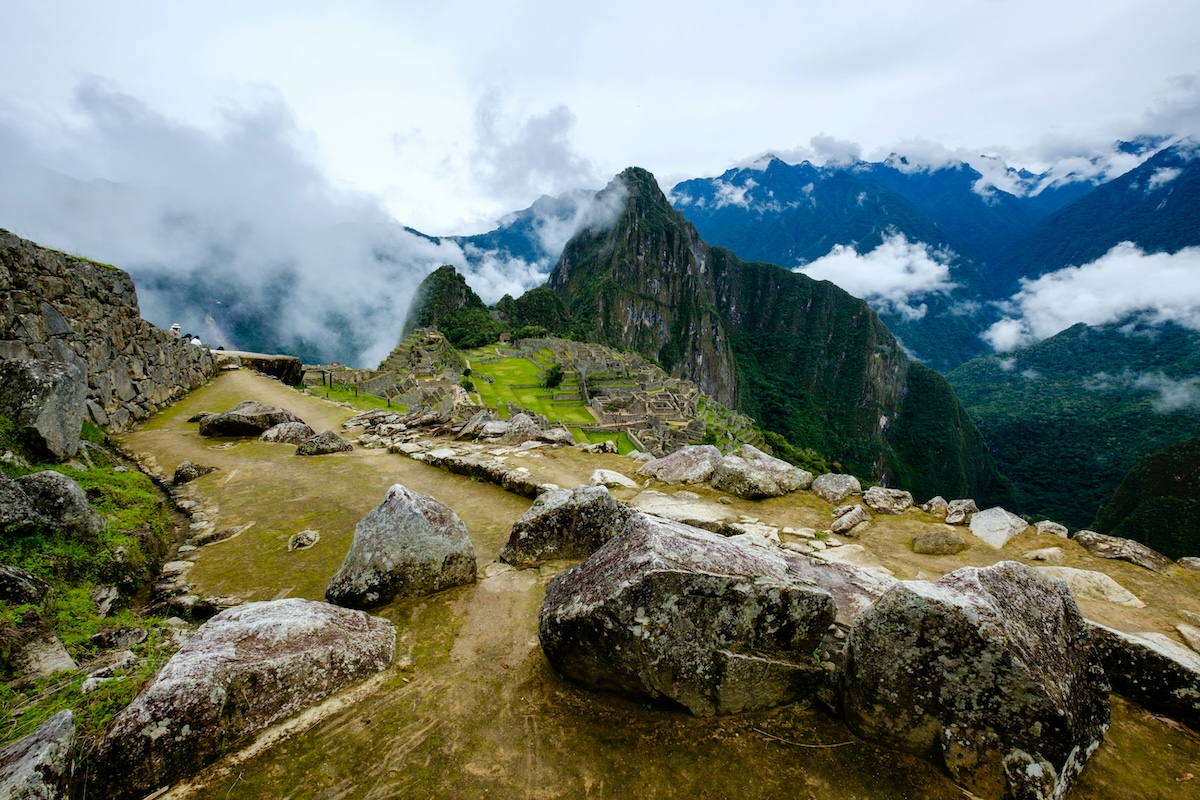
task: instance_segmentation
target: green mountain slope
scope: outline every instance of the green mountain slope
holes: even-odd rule
[[[1094,527],[1097,531],[1140,541],[1172,558],[1200,555],[1200,438],[1190,438],[1142,459],[1124,479],[1108,504],[1098,513]]]
[[[503,326],[491,315],[487,307],[452,265],[444,265],[428,275],[422,282],[414,296],[407,313],[402,339],[418,328],[435,327],[442,331],[450,342],[457,347],[470,348],[493,342]]]

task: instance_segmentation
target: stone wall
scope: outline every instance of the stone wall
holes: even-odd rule
[[[87,406],[91,420],[107,430],[120,431],[205,382],[215,374],[214,361],[207,348],[184,343],[141,318],[134,283],[125,271],[52,251],[0,229],[0,358],[25,360],[37,358],[71,363],[78,367],[87,380]]]

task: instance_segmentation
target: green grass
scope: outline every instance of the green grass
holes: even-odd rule
[[[623,432],[585,431],[579,428],[569,428],[570,432],[574,435],[577,441],[585,441],[590,444],[594,444],[605,441],[613,441],[617,443],[618,451],[621,455],[625,455],[637,449],[628,435]]]
[[[391,402],[387,399],[356,390],[353,386],[336,382],[332,385],[310,387],[310,391],[315,394],[337,402],[347,402],[357,409],[362,410],[373,410],[378,409],[391,410],[403,413],[409,411],[408,407],[395,402]]]
[[[553,354],[548,350],[541,350],[533,360],[517,357],[502,358],[496,363],[482,364],[482,358],[496,356],[496,347],[491,346],[470,351],[472,376],[480,401],[489,408],[498,409],[503,416],[507,414],[505,404],[509,402],[545,416],[552,421],[570,424],[590,424],[596,421],[581,401],[570,403],[554,402],[552,391],[541,387],[544,372],[553,361]],[[570,394],[575,382],[569,378],[555,392],[559,394]],[[491,377],[494,382],[484,381],[484,376]],[[512,388],[515,386],[532,386],[536,388]]]

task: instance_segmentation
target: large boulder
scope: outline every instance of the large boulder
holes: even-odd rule
[[[53,470],[45,470],[19,477],[17,482],[37,512],[43,517],[45,524],[69,533],[93,535],[105,529],[106,521],[90,504],[85,493],[74,480]]]
[[[341,452],[349,452],[353,450],[353,445],[348,441],[342,438],[331,430],[324,430],[314,436],[300,443],[297,447],[295,454],[301,456],[311,456],[331,454]]]
[[[913,505],[913,496],[906,491],[875,486],[868,488],[863,495],[863,500],[870,508],[878,513],[896,515],[901,514]]]
[[[20,485],[0,471],[0,534],[17,534],[31,529],[45,521],[36,510]]]
[[[1170,559],[1145,545],[1133,540],[1105,535],[1089,530],[1081,530],[1074,535],[1074,541],[1084,547],[1090,555],[1100,558],[1122,560],[1156,572],[1165,572],[1173,564]]]
[[[850,496],[862,493],[861,485],[857,478],[852,475],[835,473],[826,473],[815,478],[810,488],[813,493],[832,504],[836,504]]]
[[[974,514],[970,517],[969,528],[972,534],[994,548],[1000,549],[1010,540],[1028,527],[1028,523],[1020,517],[1000,507],[994,507]]]
[[[396,641],[394,625],[384,619],[318,602],[292,598],[277,601],[250,603],[223,611],[197,630],[143,691],[113,721],[100,744],[96,758],[95,796],[118,799],[138,797],[194,773],[248,739],[251,735],[319,701],[348,684],[387,668],[394,656]]]
[[[276,425],[287,422],[303,422],[295,414],[281,407],[268,405],[252,400],[247,400],[239,403],[230,410],[220,413],[205,416],[199,420],[199,432],[201,436],[239,437],[248,436],[258,436]]]
[[[433,498],[397,484],[389,489],[383,501],[356,525],[353,539],[346,557],[327,588],[326,597],[332,603],[357,608],[370,608],[384,604],[398,597],[422,596],[455,586],[474,582],[476,577],[476,558],[464,524],[450,508]]]
[[[1105,672],[1115,691],[1153,712],[1180,721],[1195,730],[1200,730],[1200,655],[1163,634],[1155,632],[1128,633],[1090,622],[1093,639],[1100,654]]]
[[[78,367],[68,363],[35,359],[26,361],[14,360],[0,360],[0,413],[14,422],[20,434],[37,449],[58,461],[75,455],[79,448],[81,428],[87,411],[86,401],[87,385]]]
[[[0,564],[0,602],[4,602],[15,606],[27,604],[41,605],[49,598],[52,589],[49,583],[20,568]]]
[[[714,488],[742,498],[751,499],[780,496],[801,489],[809,488],[813,481],[813,475],[785,461],[766,454],[749,444],[744,444],[734,453],[723,458],[716,466],[711,481]]]
[[[668,494],[651,490],[640,492],[629,504],[638,511],[717,533],[723,533],[729,524],[737,520],[737,516],[722,505],[707,500],[692,492],[684,490]]]
[[[640,513],[633,515],[622,532],[583,563],[555,577],[548,586],[539,619],[539,634],[544,653],[557,670],[572,680],[592,688],[617,692],[639,700],[669,698],[701,717],[773,707],[815,693],[827,680],[811,654],[837,613],[832,595],[798,575],[778,550],[744,546],[718,535]]]
[[[1108,686],[1087,626],[1064,584],[1040,578],[1033,570],[1013,562],[1002,562],[986,568],[965,567],[933,583],[912,580],[900,583],[859,616],[851,632],[847,655],[844,703],[848,724],[860,736],[908,752],[942,759],[956,783],[980,797],[1062,798],[1100,742],[1109,720]]]
[[[263,432],[259,437],[260,441],[268,443],[282,443],[298,445],[315,436],[316,432],[308,424],[301,422],[285,422],[276,425]]]
[[[720,451],[713,445],[688,445],[669,455],[645,463],[637,470],[637,474],[651,477],[666,484],[689,484],[709,482],[722,459]]]
[[[541,494],[534,503],[513,525],[508,541],[499,553],[500,560],[516,566],[534,566],[550,559],[584,559],[594,553],[605,543],[622,532],[632,511],[614,498],[605,486],[582,486],[572,489],[556,489]]]
[[[33,733],[0,749],[0,797],[16,800],[56,800],[67,797],[72,765],[71,751],[75,737],[75,726],[73,714],[69,709],[59,712],[35,729]]]

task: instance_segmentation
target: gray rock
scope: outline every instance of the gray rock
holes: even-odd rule
[[[722,458],[719,450],[713,445],[688,445],[669,455],[645,463],[637,470],[637,474],[650,477],[667,484],[691,484],[709,482]]]
[[[583,559],[594,553],[609,540],[620,534],[632,512],[628,507],[614,499],[605,486],[581,486],[574,489],[558,489],[541,494],[530,508],[514,523],[507,543],[501,550],[499,560],[518,566],[533,566],[550,559]]]
[[[1195,571],[1200,571],[1200,558],[1196,557],[1184,557],[1179,559],[1176,563],[1183,568]]]
[[[923,510],[928,513],[941,516],[946,516],[948,509],[948,503],[942,496],[936,496],[920,506]]]
[[[1104,602],[1134,608],[1143,608],[1146,604],[1105,573],[1061,566],[1035,567],[1035,569],[1045,576],[1058,579],[1065,582],[1074,598],[1078,601]]]
[[[845,534],[856,529],[861,524],[871,522],[871,515],[861,506],[855,505],[848,511],[835,519],[830,526],[830,532],[838,534]]]
[[[638,488],[638,484],[626,476],[616,471],[604,469],[595,469],[589,479],[589,485],[594,486],[604,486],[612,488]]]
[[[421,596],[455,586],[474,582],[476,577],[475,553],[464,525],[451,509],[433,498],[397,484],[390,488],[382,502],[357,524],[349,551],[326,591],[326,598],[335,604],[358,608],[369,608],[385,604],[398,597]]]
[[[43,519],[33,506],[29,498],[18,483],[0,471],[0,534],[20,533],[29,530],[42,523]]]
[[[616,443],[611,440],[605,440],[597,443],[582,445],[581,450],[588,453],[595,454],[618,454],[618,448]]]
[[[975,513],[971,517],[969,525],[971,533],[988,544],[997,549],[1001,548],[1010,540],[1028,527],[1028,523],[1023,519],[1000,507],[994,507],[983,511]]]
[[[16,800],[59,800],[68,796],[72,763],[71,752],[75,737],[75,726],[73,714],[69,709],[56,714],[41,725],[31,734],[0,749],[0,797]]]
[[[95,796],[121,800],[142,796],[163,785],[192,774],[247,740],[251,735],[315,703],[352,682],[386,668],[394,656],[396,641],[394,625],[386,620],[323,603],[293,598],[268,602],[251,603],[224,611],[199,628],[142,692],[113,721],[100,744],[96,758]]]
[[[555,427],[545,430],[539,431],[537,438],[542,441],[547,443],[568,446],[573,446],[575,442],[572,434],[566,428],[560,427]]]
[[[1088,530],[1081,530],[1075,534],[1074,541],[1082,546],[1092,555],[1100,558],[1122,560],[1156,572],[1166,572],[1172,564],[1171,560],[1143,544],[1133,540],[1109,536]]]
[[[331,430],[324,430],[298,445],[295,454],[299,456],[313,456],[330,454],[342,452],[351,452],[354,446]]]
[[[321,540],[319,531],[310,529],[301,531],[289,538],[288,551],[304,550],[312,547]]]
[[[268,429],[259,436],[260,441],[268,443],[281,443],[299,445],[317,434],[308,424],[301,422],[283,422]]]
[[[199,466],[190,461],[185,460],[178,465],[174,472],[172,482],[175,485],[181,485],[197,479],[202,476],[216,471],[217,467],[205,466]]]
[[[34,359],[26,361],[14,360],[0,360],[0,414],[13,421],[19,433],[26,437],[35,447],[57,461],[76,455],[79,448],[81,427],[87,413],[86,399],[87,385],[78,367],[63,362]]]
[[[948,503],[946,511],[946,516],[945,520],[947,524],[958,525],[964,525],[969,523],[971,516],[979,511],[978,507],[973,499],[956,499]]]
[[[828,502],[836,504],[852,495],[857,495],[862,493],[861,485],[856,477],[847,474],[827,473],[816,477],[810,488],[812,492]]]
[[[300,418],[291,412],[280,407],[266,405],[250,399],[239,403],[228,411],[203,417],[199,422],[199,432],[201,436],[239,437],[246,436],[258,436],[274,426],[287,422],[303,422]]]
[[[1132,700],[1152,712],[1180,721],[1195,730],[1200,728],[1200,655],[1163,634],[1155,632],[1126,633],[1090,621],[1092,637],[1114,691]]]
[[[935,529],[918,533],[913,540],[913,551],[918,554],[931,555],[955,555],[968,547],[966,541],[957,532],[941,529]]]
[[[111,585],[102,585],[96,587],[91,594],[90,598],[97,610],[97,615],[101,618],[107,617],[121,596],[119,589]]]
[[[863,495],[863,499],[867,506],[878,513],[896,515],[901,514],[913,505],[913,498],[910,492],[875,486],[866,490]]]
[[[680,491],[670,494],[650,490],[642,492],[630,502],[630,506],[638,511],[718,533],[723,532],[728,524],[736,520],[736,515],[719,504],[708,501],[693,492]]]
[[[845,708],[848,725],[860,736],[908,752],[942,758],[955,783],[981,797],[1062,798],[1099,744],[1109,721],[1108,688],[1085,622],[1064,585],[1042,579],[1033,570],[1011,561],[985,568],[965,567],[933,583],[910,581],[900,583],[859,616],[850,634],[846,665]]]
[[[1038,533],[1058,536],[1064,538],[1068,538],[1068,529],[1064,526],[1058,523],[1048,520],[1043,520],[1036,523],[1035,527]]]
[[[886,571],[784,550],[778,550],[778,554],[788,562],[790,571],[802,580],[818,586],[832,594],[837,608],[835,623],[848,629],[859,615],[899,582]],[[821,555],[854,547],[850,545],[823,551]]]
[[[62,672],[74,671],[78,667],[61,642],[48,625],[39,620],[32,626],[22,631],[20,639],[13,643],[10,658],[10,669],[14,677],[14,684],[21,685]]]
[[[644,514],[634,514],[623,532],[583,563],[555,577],[548,585],[539,620],[539,638],[549,662],[568,678],[589,687],[617,692],[636,699],[670,698],[701,717],[773,707],[814,693],[828,679],[810,655],[836,614],[832,595],[797,576],[779,550],[742,546],[723,537]]]
[[[749,444],[744,444],[733,454],[726,456],[716,465],[711,481],[715,489],[746,499],[755,499],[780,496],[812,485],[813,475],[787,462],[768,455]]]
[[[43,518],[45,524],[67,533],[93,535],[105,529],[106,523],[102,516],[90,505],[86,495],[76,482],[64,475],[52,470],[46,470],[19,477],[17,482],[35,509]]]
[[[15,606],[27,604],[41,605],[47,600],[51,592],[50,584],[22,569],[5,565],[0,565],[0,602],[4,602]]]
[[[881,572],[889,576],[893,574],[890,569],[884,566],[877,556],[862,545],[858,544],[848,544],[839,546],[830,546],[813,553],[813,557],[838,563],[846,564],[866,570],[873,570]]]
[[[148,632],[141,627],[124,626],[119,628],[100,631],[90,637],[90,641],[93,645],[102,650],[126,650],[145,641],[148,637]]]

